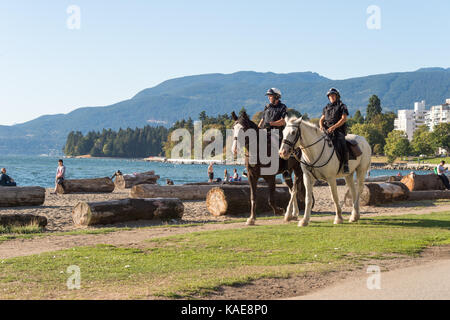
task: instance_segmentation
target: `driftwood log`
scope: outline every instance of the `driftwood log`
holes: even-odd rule
[[[47,224],[47,218],[44,216],[35,215],[31,214],[24,214],[20,213],[22,214],[0,214],[0,225],[3,226],[22,226],[37,225],[42,228],[44,228]]]
[[[412,201],[429,200],[446,199],[450,199],[450,190],[431,190],[427,191],[414,191],[410,192],[409,198],[408,200]]]
[[[251,205],[250,202],[250,188],[247,186],[236,187],[230,186],[222,186],[213,188],[208,192],[206,200],[206,205],[209,212],[215,216],[230,215],[236,215],[250,212]],[[268,204],[269,192],[269,188],[260,186],[257,191],[256,207],[258,213],[269,212],[273,211]],[[278,207],[286,208],[290,199],[290,193],[287,187],[275,188],[275,202]]]
[[[410,191],[414,191],[437,190],[444,190],[445,186],[439,176],[435,174],[421,175],[417,175],[412,173],[402,178],[401,182],[407,186]]]
[[[387,203],[395,201],[401,201],[408,200],[410,192],[406,186],[399,182],[391,182],[387,183],[365,183],[362,194],[360,196],[360,205],[365,206],[375,205],[380,204]],[[352,200],[350,190],[347,190],[345,197],[345,202],[347,206],[352,206]]]
[[[110,193],[114,191],[115,186],[113,182],[108,176],[104,178],[84,179],[64,180],[63,185],[64,186],[58,185],[56,192],[60,194],[81,193]]]
[[[129,199],[115,200],[100,202],[79,202],[74,208],[72,212],[72,216],[74,224],[80,226],[102,225],[128,221],[157,219],[162,220],[178,219],[182,218],[184,210],[184,206],[180,199],[155,198],[153,199]]]
[[[43,204],[45,200],[45,189],[41,187],[0,187],[0,207],[5,207],[28,206],[38,206]]]
[[[159,175],[155,175],[155,171],[150,171],[148,172],[147,172],[132,174],[117,175],[114,182],[116,188],[120,189],[124,189],[131,188],[136,185],[145,184],[156,184],[158,179],[161,177]]]
[[[218,186],[216,185],[169,185],[163,186],[152,184],[140,184],[132,187],[130,193],[130,198],[153,198],[157,197],[166,198],[177,198],[183,200],[205,200],[207,193],[213,188]],[[243,187],[241,186],[232,186],[235,187]]]

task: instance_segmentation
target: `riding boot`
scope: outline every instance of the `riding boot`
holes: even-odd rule
[[[348,167],[349,155],[348,150],[345,150],[344,153],[343,170],[344,174],[348,174],[349,172],[349,165]]]

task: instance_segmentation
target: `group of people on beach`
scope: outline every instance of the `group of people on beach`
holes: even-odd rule
[[[63,184],[65,177],[66,168],[63,163],[63,159],[59,159],[58,162],[58,167],[56,172],[55,183],[55,188],[52,194],[56,194],[57,188],[58,184],[59,185],[63,186]],[[17,186],[17,184],[6,172],[6,168],[2,168],[1,170],[0,179],[0,186],[13,187]]]
[[[242,177],[240,177],[238,173],[236,168],[234,168],[232,177],[230,176],[227,169],[224,170],[224,173],[223,182],[233,182],[242,181]],[[211,162],[208,167],[208,173],[209,183],[214,182],[214,170],[213,163]],[[215,180],[218,182],[223,181],[219,178]],[[246,174],[245,170],[243,173],[243,176],[247,175]]]

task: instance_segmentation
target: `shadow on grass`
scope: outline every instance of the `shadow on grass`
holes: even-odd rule
[[[444,229],[450,230],[450,221],[437,220],[429,219],[375,219],[371,220],[367,222],[367,224],[376,226],[379,225],[387,226],[408,227],[431,228],[435,228]]]

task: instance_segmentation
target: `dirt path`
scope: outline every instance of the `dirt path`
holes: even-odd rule
[[[0,259],[5,259],[14,257],[30,255],[82,246],[90,246],[100,244],[109,244],[119,246],[136,247],[141,242],[149,239],[168,236],[195,232],[247,228],[244,222],[226,224],[220,223],[209,223],[199,226],[186,227],[148,228],[123,231],[118,231],[106,234],[65,235],[55,236],[51,235],[29,239],[18,239],[7,241],[0,243]],[[403,208],[403,210],[396,210],[388,211],[381,213],[365,213],[361,218],[384,215],[423,214],[434,212],[450,211],[450,205],[437,206],[421,208]],[[256,225],[271,225],[284,223],[281,218],[270,220],[258,220]],[[312,221],[332,220],[335,217],[325,216],[313,216]]]

